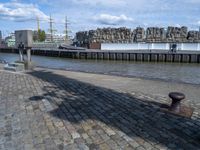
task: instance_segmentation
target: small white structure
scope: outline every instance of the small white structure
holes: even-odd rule
[[[170,44],[172,43],[102,43],[101,46],[101,50],[169,50],[170,48]],[[177,43],[177,50],[188,51],[200,51],[200,43]]]
[[[26,65],[26,69],[30,69],[31,67],[31,50],[33,42],[33,34],[31,30],[17,30],[19,31],[15,31],[15,47],[19,49],[19,53],[20,57],[19,63],[14,63],[6,64],[4,68],[7,70],[18,71],[23,71]],[[27,56],[27,61],[24,61],[23,52],[25,50],[26,50]]]
[[[24,47],[27,48],[31,48],[33,44],[33,34],[31,30],[19,30],[15,31],[15,41],[16,39],[15,44],[15,45],[18,49],[18,47],[20,43],[24,44]]]

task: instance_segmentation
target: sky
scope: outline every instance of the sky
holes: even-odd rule
[[[78,31],[88,30],[93,29],[105,27],[125,27],[133,29],[138,26],[145,27],[143,28],[155,26],[161,27],[174,26],[188,26],[190,29],[199,30],[200,22],[200,0],[0,0],[0,29],[3,33],[4,37],[15,30],[26,29],[37,30],[37,17],[40,21],[40,28],[48,32],[49,26],[49,17],[51,14],[53,21],[53,27],[56,31],[54,32],[58,33],[63,34],[65,29],[65,18],[67,15],[69,34],[74,35]]]

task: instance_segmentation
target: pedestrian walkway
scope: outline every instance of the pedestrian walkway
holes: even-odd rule
[[[147,95],[136,92],[128,93],[111,89],[77,80],[64,75],[58,74],[49,70],[41,69],[23,74],[19,74],[2,71],[0,71],[0,149],[15,149],[22,150],[41,149],[51,150],[62,149],[71,150],[75,149],[88,150],[98,149],[107,150],[134,149],[141,150],[150,149],[154,150],[161,149],[182,150],[180,149],[193,150],[200,149],[200,122],[199,107],[197,106],[191,119],[177,116],[163,112],[158,107],[163,103],[170,102],[165,98],[152,95]]]

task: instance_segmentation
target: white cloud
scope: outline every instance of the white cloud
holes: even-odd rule
[[[15,24],[15,22],[5,21],[2,19],[18,21],[25,21],[35,19],[37,15],[41,18],[48,18],[44,13],[48,14],[52,14],[54,21],[53,27],[57,29],[58,31],[63,32],[64,28],[65,16],[67,15],[69,18],[69,29],[75,31],[82,30],[85,28],[90,29],[94,29],[98,27],[103,27],[106,25],[116,25],[116,27],[124,26],[134,28],[137,26],[147,27],[148,26],[163,26],[165,27],[169,25],[185,25],[191,27],[198,28],[200,25],[199,11],[200,7],[200,0],[135,0],[7,0],[7,2],[4,0],[0,0],[0,23],[4,25],[1,26],[1,30],[10,30],[20,27],[18,28],[32,27],[36,26],[36,21],[29,22],[25,22],[22,24]],[[45,29],[49,29],[49,24],[47,22],[43,22],[39,25]],[[28,4],[29,1],[33,4]],[[27,4],[21,3],[26,2]]]
[[[26,21],[34,19],[36,19],[36,17],[38,17],[43,20],[48,20],[49,17],[46,15],[35,6],[36,5],[31,4],[27,4],[15,2],[10,2],[8,3],[0,3],[0,18],[5,20],[22,21]]]
[[[73,0],[73,2],[75,2],[77,4],[86,4],[98,6],[98,5],[111,6],[122,6],[126,4],[126,1],[122,0]]]
[[[98,16],[94,17],[94,20],[102,24],[109,25],[117,25],[127,22],[132,22],[133,20],[133,19],[126,16],[122,14],[123,15],[117,16],[106,14],[101,14]]]

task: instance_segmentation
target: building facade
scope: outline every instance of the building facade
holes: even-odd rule
[[[12,34],[6,37],[5,39],[5,43],[7,47],[15,47],[15,35],[13,32]]]
[[[149,43],[196,43],[200,42],[200,31],[188,31],[188,28],[184,26],[182,27],[174,27],[170,26],[167,28],[153,27],[149,27],[145,29],[141,27],[137,27],[137,28],[132,30],[124,27],[120,28],[105,28],[93,30],[77,32],[76,35],[76,43],[80,46],[89,48],[93,47],[97,45],[101,45],[101,43],[142,43],[140,42]]]

